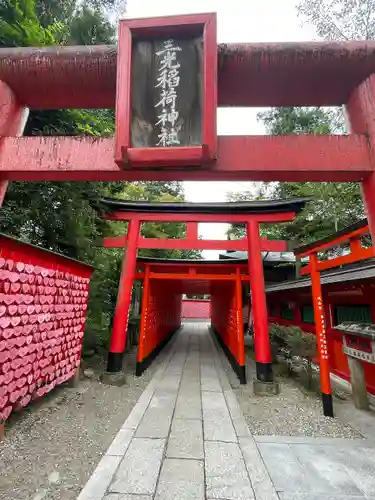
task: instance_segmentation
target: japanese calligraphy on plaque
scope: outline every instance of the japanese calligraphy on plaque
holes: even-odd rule
[[[188,146],[197,146],[202,144],[202,38],[198,37],[189,39],[168,37],[164,39],[152,40],[134,40],[132,50],[132,102],[131,147],[158,147],[162,148]]]

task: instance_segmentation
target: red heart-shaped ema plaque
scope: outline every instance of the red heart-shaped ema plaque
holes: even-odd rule
[[[19,325],[21,321],[21,318],[18,316],[13,316],[11,319],[11,323],[13,327],[15,327]]]
[[[20,273],[19,278],[20,282],[23,283],[27,282],[29,278],[29,277],[30,276],[25,273]]]
[[[30,264],[28,264],[25,266],[25,270],[27,274],[30,274],[34,272],[34,266]]]
[[[0,318],[0,328],[3,329],[7,328],[10,324],[10,317],[8,316],[4,316]]]
[[[20,289],[21,288],[21,284],[18,282],[14,282],[12,283],[11,284],[11,290],[13,293],[17,293]]]
[[[25,266],[26,265],[22,262],[17,262],[16,264],[16,268],[18,272],[22,272],[24,270]]]
[[[15,283],[15,282],[19,281],[20,275],[18,273],[14,272],[9,272],[8,277],[8,278],[11,283]]]
[[[14,261],[11,259],[7,259],[5,265],[6,268],[10,271],[12,270],[14,265]]]
[[[18,309],[17,305],[12,305],[8,306],[8,313],[12,316],[13,316],[17,313]]]

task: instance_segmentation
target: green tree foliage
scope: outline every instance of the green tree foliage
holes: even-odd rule
[[[355,183],[277,183],[263,186],[262,196],[285,198],[299,196],[311,196],[313,200],[292,224],[263,226],[262,232],[270,237],[293,239],[303,243],[324,237],[364,217],[363,205],[359,185]],[[329,41],[366,40],[375,39],[375,0],[299,0],[298,11],[305,21],[315,26],[319,36]],[[314,108],[276,108],[259,114],[259,118],[265,123],[268,133],[276,135],[342,133],[344,128],[341,110]],[[244,228],[239,226],[230,228],[229,236],[236,237],[244,235]],[[250,198],[255,196],[251,193],[244,193]]]
[[[274,239],[284,239],[293,240],[300,243],[306,243],[326,236],[356,221],[364,216],[363,205],[359,185],[355,183],[331,183],[327,182],[315,183],[311,182],[299,183],[279,183],[263,184],[257,198],[286,198],[310,196],[312,200],[293,223],[269,225],[262,225],[262,234]],[[308,134],[326,134],[340,131],[342,121],[339,113],[335,110],[327,110],[319,108],[276,108],[259,114],[259,118],[263,120],[269,133],[273,135]],[[232,238],[237,238],[244,235],[245,231],[244,226],[232,226],[227,234]],[[253,199],[254,195],[251,191],[232,197],[232,199]]]
[[[324,237],[356,221],[363,216],[363,205],[359,185],[355,183],[337,183],[323,182],[319,183],[308,182],[304,183],[278,183],[271,188],[271,196],[275,198],[286,198],[304,196],[310,196],[313,200],[292,224],[264,226],[264,231],[275,237],[283,237],[303,243]],[[268,133],[276,135],[299,134],[325,134],[339,132],[341,127],[340,115],[334,110],[324,110],[320,108],[277,108],[258,115],[266,125]]]
[[[366,40],[375,39],[375,0],[301,0],[298,7],[299,13],[303,16],[306,21],[315,26],[319,36],[327,40],[335,41],[358,40]]]
[[[105,236],[124,233],[126,224],[105,222],[100,218],[96,209],[102,196],[116,196],[120,198],[171,201],[183,201],[184,194],[180,183],[137,183],[129,184],[117,182],[12,182],[9,187],[1,215],[1,231],[64,254],[70,257],[86,261],[95,267],[92,283],[85,339],[90,345],[105,344],[109,336],[109,328],[116,300],[118,282],[123,250],[101,248],[97,243]],[[118,0],[88,0],[83,2],[76,0],[0,0],[0,46],[5,47],[50,45],[55,44],[88,44],[113,43],[115,39],[115,28],[108,19],[115,9],[123,7],[126,2]],[[114,134],[114,110],[73,110],[32,110],[25,131],[25,135],[110,136]],[[151,237],[182,237],[185,231],[183,224],[145,224],[142,230],[145,235]],[[175,251],[172,257],[185,257],[196,256],[197,252],[181,252]],[[167,256],[167,252],[144,251],[149,256]]]
[[[319,135],[333,133],[343,132],[343,123],[341,110],[316,108],[292,107],[290,108],[274,108],[258,114],[258,119],[263,121],[269,134],[276,135],[305,134],[312,134]]]
[[[0,0],[0,46],[6,47],[51,45],[55,43],[59,40],[65,30],[65,25],[57,20],[51,20],[48,24],[43,25],[37,15],[35,0]]]
[[[104,13],[97,9],[93,10],[89,5],[85,4],[78,8],[70,24],[68,43],[70,45],[85,45],[106,44],[110,44],[114,42],[114,27],[107,19]]]

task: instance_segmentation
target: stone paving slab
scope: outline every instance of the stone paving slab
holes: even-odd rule
[[[375,452],[365,447],[356,446],[350,447],[329,447],[330,457],[345,469],[348,475],[362,492],[363,492],[366,497],[375,497]]]
[[[122,456],[125,455],[134,433],[134,429],[121,429],[116,436],[113,441],[106,453],[106,455]]]
[[[270,476],[281,498],[311,499],[320,498],[356,498],[369,499],[375,495],[375,454],[373,449],[366,446],[360,446],[361,440],[337,440],[337,446],[334,445],[334,440],[316,439],[314,443],[309,438],[307,442],[283,443],[257,442],[258,446]]]
[[[131,443],[116,473],[113,481],[110,486],[109,491],[115,493],[128,493],[142,495],[150,495],[154,494],[163,456],[165,444],[165,439],[154,439],[134,438]]]
[[[312,493],[318,491],[328,493],[330,488],[329,483],[322,478],[312,470],[308,470],[300,461],[288,444],[270,443],[260,443],[258,446],[269,473],[277,491],[281,492],[285,491],[290,492],[299,492]]]
[[[288,492],[289,493],[279,493],[279,499],[282,500],[371,500],[362,496],[356,496],[338,495],[340,496],[335,495],[333,496],[329,494],[327,495],[325,494],[323,498],[321,494],[309,494],[305,495],[305,494],[292,493]]]
[[[102,500],[111,481],[121,461],[122,457],[112,456],[105,455],[99,463],[93,474],[88,481],[78,497],[77,500]]]
[[[171,431],[169,438],[166,455],[169,458],[174,458],[195,459],[199,460],[204,459],[203,440],[203,435],[202,420],[187,420],[174,418]]]
[[[164,460],[155,499],[160,500],[205,500],[204,461],[175,459],[168,458]]]
[[[135,437],[152,438],[165,438],[168,436],[173,413],[178,392],[165,390],[164,385],[162,389],[157,389],[154,394],[136,432]]]
[[[153,500],[153,496],[138,495],[118,494],[110,494],[105,496],[103,500]]]
[[[255,497],[249,479],[240,448],[237,443],[209,442],[205,442],[205,459],[206,475],[207,497],[209,499],[247,500]]]
[[[122,428],[123,429],[131,429],[135,430],[138,426],[152,398],[154,393],[154,389],[147,387],[140,397],[136,404],[129,415]]]
[[[178,396],[175,411],[174,418],[193,419],[202,419],[202,410],[201,397],[199,392],[197,393],[189,391],[184,390],[181,388]]]
[[[295,444],[307,444],[320,445],[343,446],[347,446],[354,447],[358,446],[365,447],[375,447],[375,440],[363,439],[334,438],[329,437],[293,436],[286,436],[254,435],[254,440],[258,443],[272,443]]]
[[[278,496],[261,456],[255,442],[252,437],[244,437],[239,439],[239,444],[241,450],[256,499],[269,500],[278,500]]]
[[[211,441],[237,442],[237,438],[225,399],[222,392],[212,392],[204,391],[202,395],[203,421],[204,425],[204,439]]]
[[[335,455],[331,452],[326,450],[324,446],[307,444],[305,445],[299,445],[291,446],[292,450],[300,461],[310,472],[312,471],[319,476],[319,482],[323,483],[323,481],[328,483],[328,487],[326,491],[343,495],[347,495],[360,496],[362,493],[348,473],[346,467],[335,459]]]

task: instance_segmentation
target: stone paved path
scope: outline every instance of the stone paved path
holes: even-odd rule
[[[260,436],[255,439],[251,436],[235,396],[231,389],[223,369],[223,355],[216,347],[205,324],[191,323],[185,325],[173,343],[161,354],[163,362],[79,496],[77,500],[246,500],[254,498],[258,500],[346,500],[375,499],[375,456],[373,442],[366,440],[295,438]]]
[[[184,326],[167,353],[163,353],[164,361],[136,405],[81,493],[77,500],[201,500],[205,499],[244,500],[255,498],[279,500],[259,454],[257,447],[249,432],[236,398],[229,385],[217,350],[205,324],[192,323]]]

